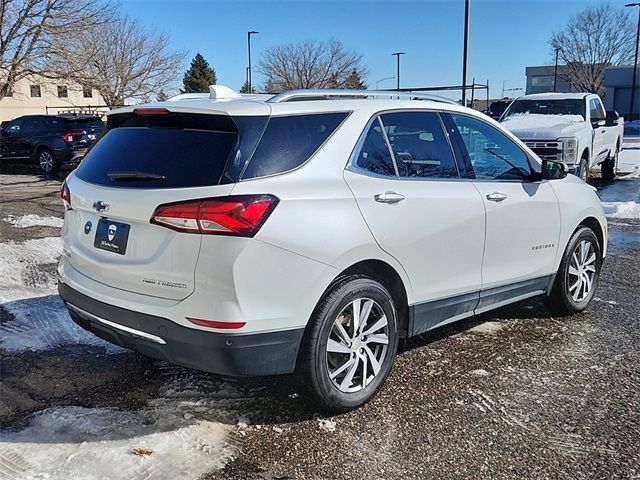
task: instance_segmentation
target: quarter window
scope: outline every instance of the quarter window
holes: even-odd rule
[[[32,135],[44,133],[47,130],[42,120],[38,118],[25,118],[23,132],[26,135]]]
[[[331,135],[349,114],[345,112],[334,113],[272,117],[269,121],[263,135],[242,176],[242,180],[283,173],[295,169],[307,161]]]
[[[525,180],[531,175],[531,168],[526,153],[521,149],[510,139],[500,131],[486,123],[472,117],[460,115],[451,115],[465,145],[476,179]]]
[[[390,151],[386,143],[380,122],[376,118],[370,127],[358,154],[355,164],[358,168],[378,175],[389,176],[396,176],[396,173]]]
[[[441,122],[438,114],[431,112],[402,112],[382,115],[381,119],[395,158],[399,176],[404,177],[435,178],[458,178],[458,173],[451,149],[443,131]]]

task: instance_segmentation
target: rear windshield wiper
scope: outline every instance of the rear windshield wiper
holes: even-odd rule
[[[128,171],[120,171],[116,172],[108,172],[107,175],[111,180],[116,181],[143,181],[160,180],[164,180],[165,176],[160,174],[144,172]]]

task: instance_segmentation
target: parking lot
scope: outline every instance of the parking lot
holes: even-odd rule
[[[0,479],[46,478],[57,479],[308,478],[640,478],[640,267],[640,170],[640,150],[629,149],[621,158],[629,174],[615,182],[591,181],[599,190],[608,215],[610,244],[595,300],[584,313],[568,318],[552,318],[537,298],[422,335],[405,345],[382,392],[362,409],[343,415],[325,417],[304,402],[290,378],[235,381],[158,362],[106,344],[73,325],[56,293],[55,267],[61,251],[59,236],[63,208],[58,193],[64,174],[48,180],[25,166],[2,166],[0,181]]]

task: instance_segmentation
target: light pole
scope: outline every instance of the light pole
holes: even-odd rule
[[[384,81],[394,79],[397,77],[391,76],[390,77],[386,77],[381,79],[376,82],[376,89],[380,88],[379,87],[379,84],[383,82]]]
[[[638,52],[640,40],[640,8],[638,10],[638,22],[635,45],[635,56],[632,81],[631,97],[630,112],[630,120],[634,120],[634,106],[637,74],[638,64]],[[625,7],[640,7],[640,5],[637,1],[636,3],[630,3],[625,5]]]
[[[463,57],[463,63],[462,96],[462,105],[466,107],[466,95],[467,75],[468,53],[469,28],[470,6],[470,0],[465,0],[465,7],[464,30]]]
[[[554,47],[555,54],[555,58],[554,77],[553,88],[553,92],[556,92],[557,84],[557,77],[558,63],[558,59],[559,51],[562,51],[562,48],[558,47],[556,47],[555,49]]]
[[[253,93],[252,84],[252,77],[251,54],[251,35],[257,34],[260,32],[254,31],[248,31],[247,33],[248,55],[248,73],[247,77],[248,85],[248,93]]]
[[[396,52],[391,55],[396,56],[397,60],[397,77],[396,75],[397,83],[397,90],[401,89],[400,88],[400,56],[405,54],[405,52]]]

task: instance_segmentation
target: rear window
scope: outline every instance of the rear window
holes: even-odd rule
[[[96,184],[111,186],[137,188],[181,188],[217,185],[230,155],[235,148],[238,136],[237,128],[231,119],[224,116],[176,114],[146,117],[133,114],[120,114],[109,118],[110,129],[93,147],[76,170],[76,174],[80,179]]]
[[[243,180],[277,174],[293,170],[307,161],[339,126],[348,115],[347,111],[336,113],[272,117],[269,121],[265,131],[247,167],[242,175]]]
[[[49,130],[55,132],[60,133],[77,130],[89,131],[93,133],[101,131],[104,129],[105,125],[99,117],[89,117],[69,118],[52,116],[50,117],[45,117],[47,125]]]

